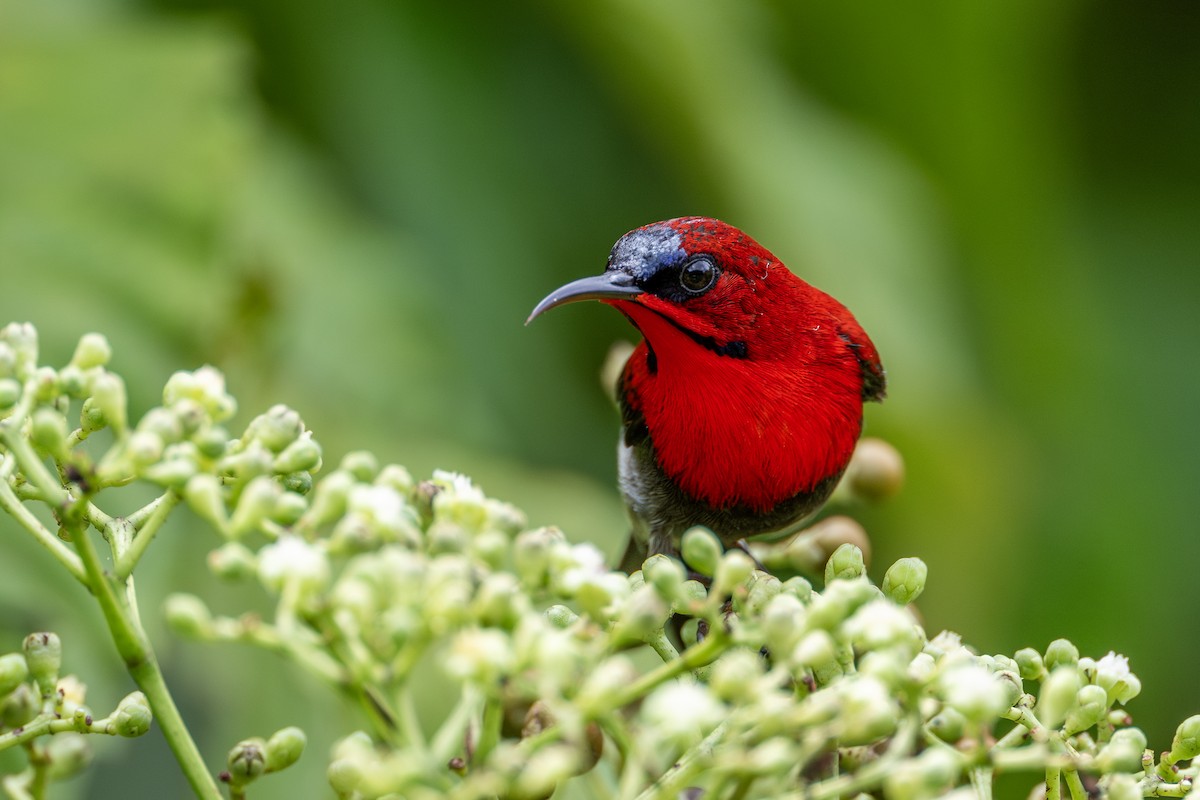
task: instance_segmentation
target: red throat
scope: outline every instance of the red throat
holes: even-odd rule
[[[761,514],[844,470],[861,431],[862,381],[857,364],[833,325],[792,326],[790,336],[766,342],[747,341],[747,358],[719,354],[696,340],[662,312],[643,302],[618,300],[609,302],[623,312],[645,336],[625,367],[626,401],[645,418],[660,468],[687,494],[719,510],[743,506]]]

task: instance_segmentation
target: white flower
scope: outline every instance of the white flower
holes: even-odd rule
[[[510,639],[498,629],[466,629],[455,636],[445,663],[448,672],[461,680],[485,684],[491,684],[512,670],[515,658]]]
[[[1139,693],[1141,688],[1140,679],[1130,671],[1127,657],[1111,651],[1095,663],[1096,675],[1096,683],[1107,692],[1110,703],[1114,701],[1126,703]]]
[[[329,581],[330,567],[324,550],[298,536],[286,534],[273,543],[262,548],[259,553],[258,574],[263,584],[275,591],[281,591],[284,585],[293,581],[298,582],[304,590],[319,590]]]
[[[886,599],[878,599],[861,606],[843,625],[843,631],[859,652],[874,650],[902,643],[908,646],[907,655],[913,654],[920,644],[914,628],[914,620],[907,610]]]
[[[974,663],[961,663],[953,666],[939,676],[940,688],[946,703],[968,719],[983,723],[992,721],[1007,708],[1008,692],[999,677],[980,664]]]

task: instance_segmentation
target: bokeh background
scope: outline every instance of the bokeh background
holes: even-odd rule
[[[244,422],[276,401],[297,407],[333,459],[364,447],[423,476],[436,466],[461,470],[543,522],[616,551],[625,526],[613,483],[616,419],[596,378],[609,343],[635,334],[603,306],[575,306],[521,326],[532,304],[563,281],[600,271],[613,240],[638,224],[689,213],[719,216],[747,230],[804,277],[844,300],[871,334],[889,367],[890,400],[868,410],[868,430],[899,445],[908,460],[909,483],[899,500],[861,514],[874,539],[876,574],[899,555],[921,555],[932,574],[921,608],[931,629],[950,628],[987,653],[1071,637],[1087,655],[1125,652],[1146,686],[1131,711],[1159,748],[1181,717],[1200,711],[1196,614],[1200,519],[1200,5],[1192,0],[1026,0],[896,3],[513,0],[499,3],[255,0],[0,0],[0,319],[34,321],[48,362],[65,363],[80,333],[98,329],[110,337],[136,413],[152,405],[170,372],[212,362],[226,371]],[[319,687],[263,654],[182,644],[159,629],[161,655],[215,770],[235,739],[296,723],[308,728],[313,748],[296,770],[264,782],[260,797],[321,797],[327,743],[353,727]],[[131,690],[89,600],[8,522],[0,521],[0,651],[13,650],[27,631],[51,626],[65,636],[68,668],[83,673],[99,709]],[[99,767],[69,785],[81,797],[174,797],[186,791],[157,735],[142,742],[98,742]],[[216,541],[182,514],[155,544],[138,588],[147,606],[177,587],[217,596],[199,564]]]

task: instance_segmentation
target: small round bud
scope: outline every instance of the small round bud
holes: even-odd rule
[[[112,352],[111,346],[103,335],[96,333],[87,333],[82,336],[78,343],[70,362],[74,366],[83,370],[107,365],[111,358]]]
[[[281,474],[304,471],[312,472],[319,470],[322,462],[322,452],[318,443],[312,440],[310,432],[305,432],[302,436],[286,447],[275,459],[272,466],[274,472]]]
[[[15,405],[20,398],[21,392],[21,384],[14,379],[8,377],[0,379],[0,410],[5,410]]]
[[[1067,639],[1058,639],[1050,643],[1046,651],[1044,660],[1046,669],[1052,671],[1061,666],[1076,667],[1079,663],[1079,652],[1076,646]]]
[[[830,688],[836,697],[841,714],[842,728],[839,745],[844,746],[868,745],[894,732],[900,715],[899,707],[885,684],[875,677],[864,675],[856,675],[837,682]]]
[[[1068,712],[1064,725],[1064,732],[1071,735],[1084,731],[1094,726],[1104,718],[1108,709],[1107,700],[1107,694],[1104,689],[1098,686],[1089,684],[1079,689],[1076,698],[1076,706]]]
[[[1043,682],[1035,709],[1037,717],[1049,729],[1057,728],[1065,719],[1067,714],[1075,704],[1080,686],[1080,679],[1074,666],[1062,666],[1051,671]]]
[[[853,645],[857,652],[899,648],[906,661],[916,654],[922,644],[917,632],[914,619],[906,609],[882,598],[867,603],[858,608],[843,624],[842,633]]]
[[[189,506],[196,514],[222,532],[228,530],[229,525],[222,486],[219,478],[209,473],[197,473],[187,480],[183,492],[183,496]]]
[[[1130,774],[1117,773],[1106,775],[1102,780],[1100,785],[1102,789],[1101,797],[1111,800],[1142,800],[1144,795],[1138,780]]]
[[[258,736],[240,742],[231,749],[227,758],[227,774],[229,783],[236,786],[245,785],[255,780],[266,771],[266,742]]]
[[[851,544],[857,547],[861,553],[864,562],[869,562],[871,553],[869,537],[860,523],[846,515],[834,515],[823,519],[800,534],[797,539],[808,538],[818,550],[820,561],[814,565],[816,571],[825,567],[835,551],[844,544]]]
[[[1171,749],[1163,759],[1172,764],[1192,759],[1200,755],[1200,715],[1193,715],[1179,724],[1173,738]]]
[[[988,724],[993,721],[1008,707],[1009,692],[1000,680],[983,666],[967,662],[950,668],[938,678],[946,704],[962,714],[967,719],[978,724]]]
[[[380,471],[378,460],[374,454],[368,451],[353,451],[346,454],[341,461],[338,468],[346,471],[353,475],[356,480],[366,483],[374,480]],[[411,478],[410,476],[407,488],[411,488]]]
[[[102,372],[92,380],[92,400],[106,423],[118,434],[122,434],[128,427],[127,414],[127,398],[125,385],[122,379],[114,373]]]
[[[732,704],[751,701],[756,695],[755,683],[764,675],[764,660],[758,653],[745,648],[736,648],[722,655],[712,666],[709,682],[709,686],[718,698]]]
[[[308,524],[314,527],[330,523],[342,517],[346,512],[348,499],[351,489],[355,487],[355,480],[350,473],[340,470],[335,470],[327,475],[315,485],[309,508],[304,519]]]
[[[673,601],[686,579],[686,574],[684,568],[677,560],[661,554],[657,554],[649,557],[643,564],[642,572],[645,579],[664,600]]]
[[[193,433],[189,440],[196,446],[198,452],[204,457],[210,459],[218,459],[225,455],[229,448],[229,432],[222,427],[215,425],[209,425],[201,428]]]
[[[14,690],[28,678],[29,672],[24,656],[18,653],[11,653],[0,656],[0,697],[7,695]]]
[[[67,422],[63,414],[51,407],[41,407],[36,410],[32,416],[30,423],[30,433],[33,443],[44,453],[61,462],[66,460],[69,455],[67,443]]]
[[[555,604],[546,609],[544,613],[547,620],[555,627],[561,629],[565,629],[571,626],[579,619],[579,615],[566,606],[559,604]]]
[[[954,708],[946,706],[930,720],[927,726],[930,732],[943,741],[950,744],[954,744],[961,740],[964,734],[966,722],[966,718]]]
[[[177,416],[167,409],[160,407],[155,407],[146,413],[139,422],[137,426],[138,430],[157,434],[164,443],[174,443],[180,440],[183,434],[182,427]]]
[[[689,747],[698,742],[727,716],[727,710],[704,685],[695,683],[667,683],[656,688],[644,699],[639,715],[645,727],[645,732],[652,737],[654,742],[670,743],[680,747]]]
[[[708,529],[701,527],[693,527],[684,533],[681,543],[681,555],[685,563],[694,571],[705,576],[712,577],[715,573],[724,550],[718,538]]]
[[[280,453],[289,445],[298,439],[304,430],[304,426],[299,414],[285,405],[279,404],[269,409],[266,413],[260,415],[251,422],[242,438],[243,443],[255,440],[259,441],[273,453]]]
[[[17,728],[25,724],[37,716],[40,706],[39,699],[29,684],[23,682],[0,701],[0,726],[10,728]]]
[[[206,365],[192,372],[180,371],[173,374],[168,380],[163,392],[163,406],[174,407],[189,434],[198,429],[203,421],[220,422],[232,416],[236,411],[236,401],[226,392],[224,375],[214,367]],[[193,412],[196,407],[200,411],[199,416]],[[185,405],[190,407],[185,412]]]
[[[299,471],[280,476],[281,485],[286,491],[300,495],[305,496],[311,491],[313,484],[313,480],[312,473],[305,471]]]
[[[1015,660],[1018,666],[1020,675],[1023,680],[1040,681],[1044,679],[1047,673],[1041,654],[1034,649],[1029,647],[1018,650],[1015,654]]]
[[[364,773],[363,766],[358,760],[346,758],[332,760],[326,771],[326,778],[330,785],[339,796],[350,796],[362,782]]]
[[[150,728],[152,720],[152,713],[146,696],[141,691],[136,691],[122,699],[112,717],[115,732],[120,736],[133,738],[145,734]]]
[[[207,563],[213,574],[224,580],[234,581],[243,580],[253,576],[257,573],[257,560],[255,555],[250,549],[238,542],[228,542],[220,547],[209,552],[207,559]]]
[[[30,675],[36,683],[42,696],[47,697],[55,694],[62,660],[62,648],[60,638],[52,632],[39,632],[28,635],[23,642],[24,656]]]
[[[712,588],[713,593],[731,593],[734,588],[742,584],[752,575],[755,570],[754,560],[746,553],[740,550],[730,550],[723,555],[716,571]]]
[[[44,366],[38,368],[34,373],[32,391],[36,400],[41,403],[51,403],[55,401],[60,393],[57,372],[52,367]]]
[[[158,461],[162,457],[164,450],[164,442],[159,435],[151,431],[137,430],[129,437],[126,443],[126,451],[130,459],[137,468],[143,468]]]
[[[266,772],[277,772],[292,765],[300,758],[307,743],[306,735],[300,728],[292,726],[281,729],[273,734],[266,743]]]
[[[270,518],[275,522],[281,525],[288,526],[295,525],[307,510],[310,504],[302,494],[292,491],[282,491],[276,500],[270,514]]]
[[[882,439],[868,437],[860,440],[847,468],[844,483],[846,487],[854,497],[869,502],[879,502],[892,497],[898,493],[904,482],[904,462],[898,450]]]
[[[261,475],[251,479],[243,489],[238,499],[237,504],[230,519],[229,530],[232,536],[240,538],[257,531],[260,525],[273,511],[276,503],[283,490],[275,480],[265,475]]]
[[[6,344],[12,353],[13,373],[17,378],[22,380],[28,377],[37,364],[38,354],[38,339],[35,327],[30,323],[14,323],[7,324],[0,332],[0,341]]]
[[[862,550],[852,543],[844,543],[837,547],[825,565],[825,581],[827,585],[836,580],[849,580],[861,577],[865,574],[865,564]]]
[[[899,605],[906,605],[915,601],[922,593],[925,587],[928,573],[927,565],[920,559],[915,557],[908,557],[897,560],[886,572],[882,582],[881,589],[888,598]]]
[[[164,613],[167,624],[179,635],[194,638],[206,636],[212,627],[212,615],[205,603],[194,594],[176,593],[168,596],[165,602]]]
[[[1144,733],[1138,728],[1124,728],[1114,732],[1109,741],[1096,756],[1096,763],[1102,773],[1123,772],[1133,773],[1141,769],[1142,757],[1146,749],[1147,741]]]

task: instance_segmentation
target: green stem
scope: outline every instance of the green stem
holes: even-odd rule
[[[910,717],[905,719],[885,752],[876,760],[858,770],[854,773],[827,779],[813,786],[806,796],[811,800],[832,800],[837,797],[854,795],[879,785],[897,763],[911,754],[921,722],[919,718]]]
[[[489,754],[499,742],[501,737],[501,727],[504,715],[502,703],[499,698],[489,697],[483,708],[479,737],[472,758],[473,763],[485,763]]]
[[[9,484],[7,478],[0,478],[0,506],[24,528],[78,581],[86,585],[88,580],[78,555],[52,533],[22,504]]]
[[[131,676],[147,697],[157,721],[196,797],[220,799],[221,794],[189,733],[169,691],[149,642],[130,610],[123,602],[113,581],[106,575],[95,547],[85,527],[77,523],[71,527],[72,538],[87,575],[89,585],[100,605],[115,645]]]
[[[1061,768],[1057,766],[1047,766],[1046,771],[1046,790],[1045,794],[1046,800],[1060,800],[1061,796],[1061,786],[1060,782]]]
[[[1063,772],[1072,800],[1086,800],[1088,796],[1087,790],[1084,787],[1078,772],[1075,768],[1071,767],[1064,770]]]
[[[691,778],[707,767],[714,749],[726,734],[729,724],[727,720],[718,725],[700,742],[689,750],[666,772],[653,784],[637,796],[636,800],[651,800],[655,798],[676,798]]]
[[[730,646],[729,637],[714,631],[703,641],[686,650],[676,659],[666,662],[642,676],[622,690],[614,693],[609,700],[609,708],[613,710],[618,709],[642,697],[657,686],[686,672],[709,663]]]
[[[168,490],[156,499],[129,517],[129,522],[139,529],[130,547],[119,556],[114,572],[117,579],[122,580],[130,576],[151,542],[171,512],[182,498],[175,490]]]

